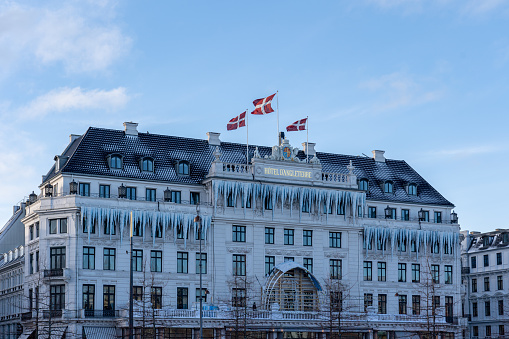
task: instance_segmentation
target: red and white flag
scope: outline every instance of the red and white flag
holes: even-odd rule
[[[246,112],[244,112],[229,121],[227,125],[227,129],[228,131],[237,129],[237,128],[246,126],[246,120],[245,122],[246,116]]]
[[[253,103],[255,107],[254,111],[251,112],[251,114],[260,115],[268,114],[269,113],[274,112],[274,111],[271,106],[271,102],[276,94],[274,94],[265,98],[257,99],[253,101]]]
[[[286,127],[287,132],[292,131],[299,131],[306,130],[307,118],[303,119],[302,119],[295,122]]]

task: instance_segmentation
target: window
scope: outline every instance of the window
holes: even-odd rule
[[[499,336],[503,336],[505,333],[504,325],[499,325]]]
[[[246,200],[245,207],[247,208],[251,208],[251,204],[252,196],[251,194],[248,194],[246,198]],[[241,199],[241,207],[244,208],[244,199]]]
[[[378,313],[381,314],[386,314],[387,312],[387,295],[385,294],[379,294],[378,297]]]
[[[104,315],[112,316],[114,315],[115,305],[115,286],[113,285],[104,285],[103,288],[103,311]]]
[[[475,257],[471,257],[471,268],[476,268],[476,257],[474,256]]]
[[[473,326],[473,335],[474,337],[478,337],[479,333],[478,328],[478,326]]]
[[[504,304],[503,299],[499,299],[501,300],[498,300],[498,314],[500,315],[504,315]]]
[[[141,272],[143,270],[142,266],[143,262],[143,250],[138,250],[134,249],[132,255],[132,270]]]
[[[385,214],[387,215],[385,216],[387,219],[391,219],[396,220],[396,208],[388,208],[389,214]]]
[[[502,265],[502,253],[500,252],[498,253],[496,253],[496,257],[497,265]]]
[[[246,242],[246,227],[244,226],[239,226],[233,225],[232,228],[232,241],[235,242]]]
[[[51,285],[50,288],[50,310],[53,311],[60,311],[64,309],[65,307],[65,285]]]
[[[407,278],[406,267],[406,263],[398,263],[398,282],[406,282]]]
[[[152,308],[155,309],[161,309],[162,307],[162,287],[151,287],[151,298]]]
[[[99,185],[99,197],[102,198],[110,198],[110,185],[101,185],[103,184]]]
[[[82,196],[90,196],[90,184],[88,183],[79,183],[79,195]]]
[[[49,222],[49,233],[51,234],[55,234],[57,233],[57,229],[58,219],[50,219]]]
[[[329,247],[334,248],[341,248],[341,232],[329,232]]]
[[[181,191],[171,191],[170,203],[171,202],[180,204],[181,202]]]
[[[126,187],[126,193],[127,199],[132,200],[136,200],[136,187]]]
[[[180,225],[178,225],[177,228],[177,239],[184,239],[184,228]],[[186,234],[186,239],[187,239],[189,234]]]
[[[95,285],[89,284],[84,284],[83,287],[83,307],[85,310],[85,316],[87,316],[87,311],[93,311],[95,308]],[[93,312],[91,312],[92,314],[93,316]]]
[[[372,262],[370,261],[364,261],[363,266],[363,280],[366,281],[372,281]]]
[[[200,288],[196,288],[196,294],[195,292],[196,298],[196,302],[199,303],[201,299],[203,303],[206,303],[207,301],[207,290],[206,288],[202,288],[200,291]]]
[[[304,258],[303,260],[303,264],[306,269],[310,272],[313,273],[313,259],[311,258]]]
[[[267,210],[272,210],[272,197],[270,193],[270,192],[266,194],[264,198],[264,209]]]
[[[312,246],[312,231],[310,230],[303,230],[303,246]]]
[[[200,202],[200,193],[198,192],[190,192],[190,204],[194,205],[198,205]]]
[[[491,327],[490,325],[486,325],[485,331],[485,335],[487,338],[491,336]]]
[[[302,212],[307,213],[311,212],[310,211],[310,202],[308,197],[303,197],[302,204]]]
[[[429,222],[429,211],[422,211],[422,221]]]
[[[390,181],[386,181],[384,184],[384,193],[393,193],[393,183]]]
[[[36,238],[39,238],[40,231],[39,222],[36,222],[35,224],[36,236],[35,234]]]
[[[265,275],[269,275],[272,271],[275,265],[275,257],[273,256],[265,256]]]
[[[415,315],[419,315],[420,313],[420,296],[418,295],[412,295],[412,314]]]
[[[246,290],[243,288],[232,288],[232,303],[233,307],[245,307],[246,305]]]
[[[330,291],[329,293],[330,305],[332,312],[340,312],[342,309],[343,304],[342,306],[343,297],[342,292],[336,291]]]
[[[207,274],[207,253],[201,253],[200,255],[199,251],[197,254],[196,252],[196,274],[199,274],[200,272],[200,263],[201,265],[201,273],[203,274]]]
[[[398,298],[399,314],[407,314],[407,296],[405,295],[399,295]]]
[[[181,175],[189,175],[190,172],[189,163],[185,161],[180,161],[178,164],[178,174]]]
[[[489,266],[489,257],[487,254],[483,256],[483,260],[484,266],[485,267]]]
[[[437,223],[442,223],[442,212],[436,211],[434,213],[434,222]]]
[[[491,315],[491,308],[490,301],[485,301],[485,316],[487,317]]]
[[[265,244],[274,244],[274,233],[275,229],[274,228],[266,227],[265,228]]]
[[[95,269],[95,247],[83,247],[83,269]]]
[[[292,229],[284,229],[284,245],[294,245],[294,230]]]
[[[364,293],[364,311],[367,312],[369,307],[373,306],[373,294],[369,293]]]
[[[338,203],[337,208],[337,214],[340,215],[345,215],[345,204],[344,202],[342,203]]]
[[[50,269],[62,269],[66,267],[66,248],[64,247],[52,247],[54,248],[50,248]]]
[[[409,210],[407,209],[402,209],[401,212],[401,220],[408,221],[409,219]]]
[[[503,277],[501,276],[497,276],[497,290],[503,290]]]
[[[439,243],[440,242],[436,241],[434,242],[430,245],[431,254],[432,253],[439,253]]]
[[[484,291],[490,291],[490,281],[489,277],[484,277]]]
[[[358,189],[361,190],[367,191],[368,189],[368,180],[366,179],[360,179],[358,183]]]
[[[295,260],[295,258],[293,257],[289,257],[285,256],[284,258],[284,262],[290,262],[288,261],[294,262]]]
[[[472,312],[473,317],[477,317],[478,315],[478,304],[477,302],[473,302],[472,305]]]
[[[154,170],[154,163],[153,159],[149,158],[143,158],[141,161],[141,170],[145,172],[153,172]]]
[[[415,195],[413,196],[417,195],[417,185],[415,184],[409,184],[407,188],[407,191],[409,195]]]
[[[376,211],[376,207],[370,206],[368,208],[368,218],[376,218],[377,216]]]
[[[151,250],[151,272],[162,272],[162,251]]]
[[[330,278],[333,279],[341,279],[342,275],[342,261],[339,259],[330,259]]]
[[[36,251],[35,254],[35,272],[39,272],[39,251]]]
[[[184,287],[177,287],[177,309],[188,309],[188,288]]]
[[[440,305],[440,296],[435,296],[433,297],[433,301],[432,305],[435,310],[439,309]]]
[[[471,284],[472,290],[473,293],[477,292],[477,280],[476,278],[472,278]]]
[[[431,267],[432,279],[433,283],[438,284],[440,279],[439,278],[439,265],[431,265]]]
[[[30,313],[33,309],[33,289],[29,289],[29,294],[28,292],[29,300],[29,311]]]
[[[29,240],[34,240],[34,225],[30,225],[29,228]]]
[[[119,155],[112,155],[109,157],[110,167],[112,169],[122,169],[122,157]]]
[[[143,286],[133,286],[133,300],[140,301],[144,300],[143,299]]]
[[[411,240],[410,242],[411,248],[411,252],[417,252],[417,245],[415,240]]]
[[[452,276],[453,272],[452,269],[452,265],[445,265],[444,270],[445,275],[444,280],[445,280],[445,284],[452,284],[453,282]]]
[[[188,252],[177,252],[177,273],[188,273]]]
[[[29,260],[29,273],[32,274],[34,273],[34,269],[33,265],[34,259],[34,254],[32,253],[30,253]]]
[[[230,192],[227,197],[227,207],[234,207],[234,204],[233,193]]]
[[[156,201],[156,189],[147,188],[146,191],[146,201]]]
[[[378,281],[386,281],[386,262],[378,262]]]
[[[405,240],[399,239],[398,238],[397,245],[397,250],[401,252],[406,252],[406,247],[407,245]]]
[[[103,270],[115,270],[115,265],[116,249],[114,248],[104,248],[103,251]]]
[[[246,274],[246,255],[234,254],[233,255],[232,259],[233,267],[233,275],[236,276],[245,276]]]
[[[445,296],[445,312],[446,320],[448,319],[446,318],[452,319],[453,315],[453,297],[451,296]]]
[[[412,264],[412,281],[413,283],[417,283],[420,282],[420,264]]]

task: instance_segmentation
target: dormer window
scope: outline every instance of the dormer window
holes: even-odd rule
[[[108,164],[111,170],[112,169],[122,169],[123,166],[122,161],[122,156],[118,154],[112,154],[107,157]]]
[[[393,193],[393,182],[391,181],[388,181],[384,182],[384,193]]]
[[[368,180],[366,179],[360,179],[358,183],[358,189],[360,190],[367,191],[368,189]]]
[[[189,162],[185,161],[180,161],[177,166],[177,171],[178,175],[189,175],[190,171]]]
[[[413,183],[409,183],[411,184],[408,184],[407,189],[407,193],[410,195],[416,196],[417,194],[417,185]]]
[[[154,172],[154,161],[152,158],[146,157],[141,159],[140,164],[141,170],[144,172]]]

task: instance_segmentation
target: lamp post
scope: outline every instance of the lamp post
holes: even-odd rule
[[[203,299],[202,276],[202,231],[201,218],[199,215],[199,205],[197,205],[197,214],[193,222],[198,223],[199,245],[199,275],[200,297],[199,303],[200,328],[199,339],[203,339]]]

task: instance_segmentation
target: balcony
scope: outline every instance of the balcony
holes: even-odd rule
[[[470,267],[462,267],[461,269],[461,273],[462,275],[466,274],[470,274]]]
[[[83,314],[85,318],[118,318],[119,316],[119,311],[117,310],[83,310]]]
[[[30,312],[26,312],[21,314],[21,321],[26,321],[31,320],[33,316],[31,310]]]
[[[64,275],[64,271],[61,267],[60,269],[54,269],[44,270],[44,278],[57,277],[63,277]]]
[[[44,319],[55,318],[62,318],[63,311],[61,310],[43,310],[43,317]]]

